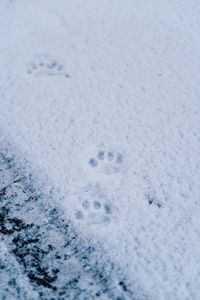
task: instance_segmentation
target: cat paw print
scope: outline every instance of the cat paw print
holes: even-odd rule
[[[100,149],[96,154],[95,156],[90,158],[88,161],[90,168],[96,169],[101,173],[105,173],[103,174],[109,175],[122,172],[124,160],[122,153],[121,152],[117,152],[110,150],[108,150]]]
[[[77,220],[84,221],[88,224],[99,224],[108,223],[110,220],[111,208],[109,204],[103,204],[98,201],[90,201],[86,199],[81,204],[81,208],[75,212],[75,217]]]
[[[59,61],[56,59],[46,54],[35,54],[32,59],[27,65],[26,70],[27,74],[34,76],[47,76],[62,75],[68,78],[69,78],[69,76],[65,71],[64,64]]]
[[[102,224],[109,223],[112,215],[112,211],[113,211],[111,203],[101,194],[97,191],[94,192],[94,189],[88,192],[88,188],[85,194],[83,198],[83,195],[79,200],[79,208],[75,211],[74,215],[76,220],[83,222],[87,224]]]

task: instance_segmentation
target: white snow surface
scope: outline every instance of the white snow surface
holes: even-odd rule
[[[28,0],[0,0],[0,129],[26,160],[28,160],[42,182],[50,182],[60,205],[79,231],[91,235],[95,240],[100,241],[115,263],[119,264],[135,288],[148,295],[149,299],[199,300],[200,274],[200,85],[200,2],[195,0],[104,0],[98,1],[82,0]]]

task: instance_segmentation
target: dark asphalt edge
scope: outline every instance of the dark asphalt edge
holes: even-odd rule
[[[85,296],[79,291],[79,296],[74,296],[68,299],[94,299],[116,299],[144,299],[144,297],[138,297],[133,293],[127,280],[120,269],[115,266],[110,262],[106,260],[106,253],[99,262],[99,254],[102,250],[100,245],[95,245],[97,252],[93,246],[88,246],[88,239],[81,239],[79,234],[76,233],[71,222],[66,222],[66,221],[57,207],[55,209],[49,200],[45,199],[48,193],[53,195],[51,191],[45,191],[45,194],[40,188],[37,187],[37,179],[30,175],[30,165],[28,168],[23,165],[25,165],[24,160],[19,159],[14,155],[15,150],[6,142],[0,146],[0,160],[9,168],[16,180],[20,182],[24,187],[25,192],[33,198],[38,199],[37,202],[41,207],[48,203],[48,208],[44,209],[48,219],[50,212],[54,211],[57,216],[56,225],[65,237],[70,232],[63,232],[63,227],[70,228],[71,242],[69,243],[73,249],[77,250],[75,256],[79,258],[79,262],[87,257],[87,267],[95,283],[100,287],[100,291],[95,292],[98,294],[87,296],[90,298],[84,298]],[[40,299],[49,299],[50,296],[42,298],[40,294]],[[34,288],[38,285],[39,279],[38,282],[33,284]],[[58,298],[58,294],[55,299],[66,299],[64,298]],[[19,166],[19,161],[23,161],[23,163]],[[69,235],[68,237],[68,243],[69,241]],[[90,255],[93,258],[89,258]],[[26,272],[25,267],[24,270]],[[113,282],[113,278],[115,278]]]

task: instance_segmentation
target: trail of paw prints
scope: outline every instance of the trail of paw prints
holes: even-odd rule
[[[105,224],[110,222],[112,216],[113,210],[112,206],[110,202],[100,191],[93,186],[89,186],[89,188],[87,187],[81,196],[79,200],[79,206],[77,210],[75,211],[74,215],[76,220],[83,222],[87,224]]]
[[[30,75],[37,77],[40,76],[50,76],[61,75],[67,78],[70,78],[70,76],[66,73],[65,68],[63,63],[55,58],[52,57],[46,54],[35,54],[28,64],[27,63],[26,70],[27,74]]]
[[[121,152],[117,152],[110,150],[99,149],[95,155],[95,156],[90,158],[88,162],[90,168],[96,169],[98,172],[103,173],[107,175],[111,175],[116,173],[120,173],[121,172],[123,168],[124,162],[123,154]]]

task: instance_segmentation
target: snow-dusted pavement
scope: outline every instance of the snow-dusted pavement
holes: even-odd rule
[[[0,299],[27,299],[31,300],[36,299],[129,299],[137,298],[121,271],[115,267],[102,251],[97,243],[95,244],[88,240],[82,238],[74,229],[71,223],[65,220],[62,213],[55,207],[49,199],[45,199],[35,191],[31,181],[21,176],[16,170],[14,159],[1,154],[0,159],[0,252]]]
[[[29,1],[1,0],[0,8],[0,152],[2,156],[0,181],[1,187],[1,259],[6,266],[1,270],[2,298],[11,296],[15,299],[29,299],[28,293],[37,298],[42,292],[44,299],[66,299],[69,292],[69,299],[90,299],[99,297],[115,299],[198,300],[200,281],[200,187],[199,183],[200,173],[200,84],[200,40],[200,4],[194,0],[147,0],[104,0],[100,1],[86,0],[47,0]],[[71,260],[77,267],[76,273],[70,261],[64,259],[66,251],[76,251]],[[9,287],[9,280],[18,279],[17,288]],[[5,171],[10,163],[9,171],[14,178],[10,183]],[[35,235],[35,245],[28,245],[29,235]],[[84,255],[90,267],[88,273],[84,268]],[[8,270],[14,270],[19,276],[12,278]],[[14,158],[14,165],[6,160],[10,155]],[[39,257],[36,262],[33,257],[38,250]],[[55,208],[56,224],[51,213]],[[44,270],[47,259],[50,270]],[[19,286],[22,294],[17,296]],[[57,255],[62,259],[53,258]]]

